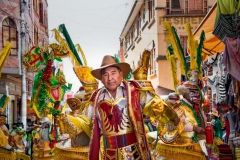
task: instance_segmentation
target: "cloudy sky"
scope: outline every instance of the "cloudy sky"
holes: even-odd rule
[[[119,49],[119,37],[124,26],[131,9],[134,0],[71,0],[49,0],[48,3],[49,29],[57,28],[60,24],[64,23],[74,43],[75,44],[79,43],[81,46],[84,52],[88,62],[88,66],[94,68],[98,68],[101,63],[102,57],[107,54],[112,55],[117,54]],[[73,71],[72,66],[68,59],[64,59],[64,71],[66,78],[67,82],[73,83],[73,87],[72,91],[75,92],[77,91],[81,84]]]

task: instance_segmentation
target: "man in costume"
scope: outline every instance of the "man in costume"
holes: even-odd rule
[[[121,63],[117,63],[114,57],[108,55],[104,57],[100,68],[91,71],[92,75],[103,83],[104,87],[94,92],[90,100],[94,103],[88,107],[88,116],[93,118],[93,124],[92,139],[90,143],[90,152],[89,159],[99,159],[98,155],[100,144],[100,135],[103,135],[104,150],[103,157],[104,160],[111,160],[135,159],[150,160],[150,154],[145,134],[142,112],[147,116],[154,117],[156,118],[161,115],[165,105],[163,101],[155,94],[150,81],[122,81],[128,74],[130,70],[129,64],[123,62]],[[140,68],[137,74],[140,75],[147,76],[147,72],[145,72]]]

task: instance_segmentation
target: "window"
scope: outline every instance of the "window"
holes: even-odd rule
[[[137,36],[141,35],[140,34],[141,24],[141,13],[139,11],[139,15],[137,23]]]
[[[39,20],[43,25],[44,23],[44,16],[43,7],[43,3],[39,3]]]
[[[30,35],[28,39],[26,36],[26,50],[30,50],[30,48],[32,45]]]
[[[3,42],[2,40],[3,46],[7,43],[10,42],[12,46],[10,55],[17,55],[18,53],[18,35],[16,23],[10,18],[7,18],[3,20],[2,27],[2,32]]]
[[[143,9],[143,22],[145,22],[145,14],[146,14],[145,8]],[[145,7],[145,6],[144,6]]]
[[[207,7],[207,0],[204,0],[204,12],[202,13],[206,14],[208,12]]]
[[[133,36],[133,41],[135,38],[135,28],[134,26],[132,30]]]
[[[204,10],[203,12],[204,9],[203,7],[204,1],[205,0],[195,0],[193,1],[189,1],[189,13],[192,14],[203,14]]]
[[[184,52],[185,56],[188,56],[188,52],[187,49],[188,51],[187,45],[187,41],[188,37],[186,36],[180,36],[180,42]]]
[[[44,13],[44,24],[47,29],[48,27],[48,20],[47,16],[48,18],[46,11]]]
[[[45,44],[44,37],[42,40],[42,46],[46,45]]]
[[[155,54],[155,44],[153,40],[150,45],[149,43],[148,49],[150,50],[151,53],[150,56],[150,75],[156,74],[156,69]]]
[[[149,18],[149,23],[150,21],[153,17],[153,1],[155,0],[148,0],[148,4]]]
[[[34,27],[34,44],[37,45],[38,45],[38,29],[36,25]]]
[[[179,0],[172,0],[172,4],[171,4],[173,9],[180,9],[180,5]]]
[[[128,34],[125,39],[126,49],[130,46],[130,39]]]
[[[38,0],[33,0],[33,7],[35,11],[35,13],[38,13]]]
[[[188,0],[185,0],[185,14],[188,14]]]
[[[133,42],[135,37],[134,34],[134,26],[131,31],[131,45]]]
[[[27,82],[27,94],[30,95],[32,94],[33,81],[29,80]]]
[[[29,44],[28,40],[30,40],[26,37],[28,36],[26,34],[25,41],[25,49],[28,50],[29,50]]]
[[[166,11],[167,13],[165,14],[170,15],[170,4],[169,0],[166,0]]]

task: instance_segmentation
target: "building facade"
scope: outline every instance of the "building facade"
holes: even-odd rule
[[[206,14],[213,4],[214,4],[215,0],[135,0],[134,4],[130,13],[120,36],[120,47],[119,56],[121,60],[130,63],[132,68],[136,67],[141,54],[146,48],[151,51],[150,63],[149,68],[149,80],[151,80],[153,85],[155,89],[160,87],[160,91],[166,89],[170,91],[174,89],[173,84],[171,77],[170,70],[170,66],[166,58],[167,51],[167,47],[170,43],[167,37],[168,34],[164,28],[163,23],[165,21],[170,21],[177,30],[180,40],[186,54],[187,48],[187,33],[183,25],[189,21],[192,27],[193,32],[201,22]],[[180,70],[178,73],[180,79]]]
[[[7,108],[5,112],[8,117],[7,121],[10,126],[14,123],[16,118],[22,116],[21,95],[22,87],[21,63],[22,63],[20,59],[22,51],[21,45],[21,41],[25,40],[25,50],[29,50],[31,46],[36,45],[43,46],[48,44],[48,32],[47,34],[48,26],[48,5],[47,0],[5,0],[0,2],[0,48],[1,50],[8,41],[12,44],[11,52],[6,61],[4,66],[2,70],[2,75],[0,78],[0,94],[5,94],[8,92],[11,98],[11,104]],[[26,72],[26,78],[27,104],[29,104],[32,89],[34,73],[30,72]],[[22,38],[23,32],[21,32],[21,22],[25,22],[24,30],[26,31],[24,38]],[[30,115],[31,110],[28,110]]]

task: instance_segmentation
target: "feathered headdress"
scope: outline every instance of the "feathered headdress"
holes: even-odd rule
[[[176,55],[180,63],[181,74],[187,76],[189,76],[187,74],[190,69],[193,70],[198,70],[201,75],[201,61],[202,63],[201,55],[203,46],[203,42],[205,37],[204,31],[202,31],[200,38],[199,45],[198,43],[194,38],[193,34],[192,33],[190,24],[188,23],[185,24],[185,29],[187,30],[188,34],[188,50],[190,57],[190,68],[187,64],[186,58],[178,36],[175,27],[171,26],[170,22],[166,21],[164,23],[164,27],[165,27],[169,34],[170,35],[168,35],[172,45],[173,49],[173,51]]]
[[[3,113],[5,109],[6,108],[8,103],[10,100],[10,98],[8,96],[4,95],[0,98],[0,116],[6,116],[4,115],[3,114]]]
[[[173,48],[171,44],[169,47],[168,45],[168,53],[166,57],[170,64],[170,68],[173,81],[174,85],[174,89],[176,93],[178,93],[177,91],[177,87],[180,83],[180,82],[177,78],[177,66],[176,62],[177,58],[173,51]]]

